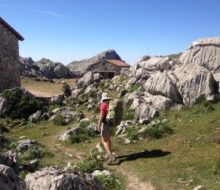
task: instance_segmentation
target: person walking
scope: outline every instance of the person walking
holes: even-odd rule
[[[102,139],[102,143],[106,152],[108,156],[107,164],[109,164],[115,160],[115,158],[113,154],[112,155],[111,142],[111,138],[113,126],[109,123],[107,117],[109,110],[109,103],[111,99],[108,95],[107,93],[103,93],[102,95],[100,109],[100,113],[98,123],[98,130],[101,134]]]

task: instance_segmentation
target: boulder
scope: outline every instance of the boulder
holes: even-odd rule
[[[60,63],[58,63],[54,68],[55,77],[58,78],[69,78],[70,77],[70,73],[69,69],[62,64]]]
[[[183,103],[186,105],[192,105],[202,99],[209,97],[217,92],[216,85],[216,83],[212,74],[212,73],[205,68],[199,65],[195,64],[188,64],[190,63],[181,65],[176,68],[173,72],[173,76],[169,75],[174,78],[173,79],[174,83],[175,82],[179,92],[181,95],[183,99]]]
[[[148,121],[155,117],[157,115],[157,111],[152,107],[145,103],[141,103],[135,110],[135,118],[137,121],[142,120]]]
[[[1,154],[0,157],[0,164],[5,165],[11,168],[12,168],[16,175],[17,174],[19,173],[19,163],[17,153],[13,151],[9,151],[4,154]]]
[[[27,189],[36,190],[48,190],[46,189],[55,190],[103,190],[103,189],[100,183],[93,177],[89,174],[79,175],[74,173],[70,173],[63,171],[51,167],[49,168],[45,168],[40,171],[34,172],[36,173],[31,173],[26,176],[25,181],[27,185]]]
[[[25,184],[14,172],[11,168],[5,165],[0,164],[0,189],[3,190],[24,190],[25,188]]]
[[[182,98],[176,86],[166,72],[158,72],[154,74],[145,82],[144,87],[144,89],[148,92],[153,95],[161,95],[171,99],[175,102],[180,103],[182,103]]]
[[[80,78],[77,82],[77,87],[79,88],[83,88],[89,85],[93,82],[93,77],[94,79],[93,74],[90,70],[89,72],[88,72]]]
[[[27,139],[23,139],[21,140],[20,140],[16,143],[18,144],[16,148],[18,151],[24,151],[28,150],[28,149],[38,145],[37,141],[35,140]]]
[[[200,39],[192,43],[192,45],[180,56],[179,61],[180,62],[186,64],[190,63],[199,65],[206,68],[213,73],[220,72],[220,38],[208,38],[204,39]]]
[[[52,104],[58,104],[58,105],[62,104],[65,98],[64,99],[64,95],[59,95],[51,97],[49,102]]]
[[[63,141],[61,142],[68,141],[70,139],[71,135],[76,135],[80,133],[80,128],[78,127],[74,128],[68,130],[61,135],[59,137],[59,141]]]
[[[29,116],[28,120],[32,123],[35,123],[39,121],[42,115],[42,111],[38,110],[40,111],[38,111],[35,113]]]

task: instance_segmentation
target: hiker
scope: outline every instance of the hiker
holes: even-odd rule
[[[62,90],[64,94],[65,99],[66,98],[70,97],[72,93],[71,94],[71,90],[69,84],[68,84],[64,81],[62,81]]]
[[[98,131],[101,133],[102,141],[104,148],[108,155],[108,156],[107,164],[109,164],[115,160],[115,158],[113,154],[112,155],[111,144],[111,140],[110,140],[112,132],[113,126],[113,124],[107,116],[109,112],[109,103],[111,99],[112,98],[108,97],[107,93],[103,93],[102,95],[100,109],[100,114],[98,124]]]

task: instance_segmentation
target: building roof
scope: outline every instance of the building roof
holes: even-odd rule
[[[120,60],[106,59],[105,61],[112,64],[117,66],[120,67],[130,67],[130,65],[125,62]]]
[[[18,40],[23,41],[24,39],[13,27],[8,24],[5,20],[0,17],[0,24],[1,24],[14,34],[18,39]]]

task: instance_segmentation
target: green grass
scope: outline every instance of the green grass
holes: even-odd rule
[[[153,186],[158,190],[180,190],[178,189],[190,190],[199,185],[204,185],[207,189],[216,190],[220,189],[220,177],[219,171],[220,145],[212,141],[213,138],[220,136],[220,104],[212,105],[208,105],[204,102],[191,108],[185,108],[178,111],[173,111],[161,112],[159,120],[168,119],[167,124],[173,131],[173,135],[168,135],[163,138],[157,139],[146,139],[141,141],[137,141],[133,144],[125,145],[120,143],[117,137],[112,137],[112,142],[113,150],[118,156],[116,163],[108,168],[114,172],[120,173],[121,169],[126,170],[140,178],[141,181],[152,182]],[[54,165],[65,166],[66,162],[75,159],[64,153],[68,151],[74,155],[76,152],[81,153],[87,157],[89,153],[101,139],[99,137],[90,139],[88,142],[77,144],[62,144],[57,140],[59,135],[67,129],[73,127],[74,123],[62,127],[53,125],[52,123],[41,122],[34,127],[27,127],[13,128],[11,132],[7,134],[13,139],[17,139],[21,136],[25,136],[29,138],[34,139],[45,146],[55,156],[51,157],[46,157],[41,160],[41,166]],[[193,179],[189,185],[178,181],[185,181]],[[60,147],[58,150],[56,147]]]

